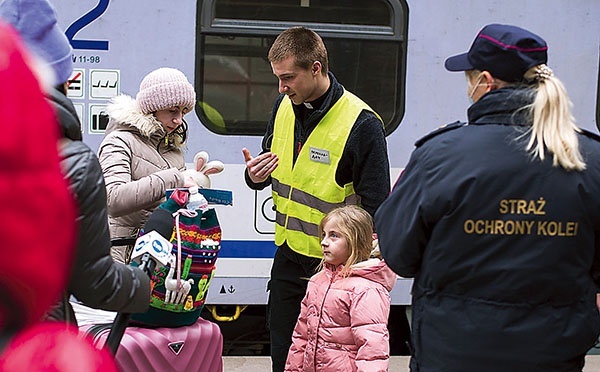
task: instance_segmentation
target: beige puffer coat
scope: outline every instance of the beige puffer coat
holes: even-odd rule
[[[184,181],[181,171],[185,169],[185,164],[180,137],[172,134],[167,136],[160,122],[151,114],[145,115],[139,109],[135,100],[129,96],[121,95],[113,99],[107,110],[110,120],[103,140],[99,149],[99,160],[102,168],[107,190],[109,221],[111,237],[136,237],[151,213],[165,198],[165,193],[168,188],[183,187]],[[113,247],[111,254],[116,261],[127,262],[132,247]]]

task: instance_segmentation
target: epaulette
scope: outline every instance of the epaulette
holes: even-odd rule
[[[593,139],[597,141],[600,141],[600,135],[597,135],[599,134],[587,130],[582,128],[580,128],[583,135],[585,135],[585,136]]]
[[[456,122],[451,123],[443,125],[435,130],[429,133],[420,139],[415,142],[415,147],[419,147],[425,143],[425,142],[434,137],[442,133],[455,129],[459,128],[468,124],[465,122],[456,121]]]

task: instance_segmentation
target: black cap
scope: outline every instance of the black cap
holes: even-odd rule
[[[445,62],[446,69],[450,71],[463,71],[476,69],[483,71],[488,71],[495,77],[508,82],[517,82],[523,80],[523,76],[530,68],[547,62],[547,43],[540,37],[527,30],[511,25],[491,24],[484,27],[478,34],[468,52],[447,58]]]

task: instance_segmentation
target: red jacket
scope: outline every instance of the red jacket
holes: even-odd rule
[[[292,343],[286,363],[285,371],[387,371],[389,359],[389,338],[387,323],[391,302],[389,293],[396,281],[397,276],[381,259],[371,259],[352,266],[350,276],[344,278],[339,275],[341,266],[335,269],[328,265],[323,270],[312,277],[309,282],[306,295],[302,302],[300,315],[294,331]]]
[[[2,138],[0,142],[0,246],[2,253],[0,267],[0,329],[10,323],[13,328],[20,328],[38,320],[64,289],[71,266],[76,226],[74,202],[60,168],[58,150],[59,127],[52,110],[46,101],[38,82],[29,67],[30,56],[25,51],[15,31],[11,27],[0,24],[0,114]]]

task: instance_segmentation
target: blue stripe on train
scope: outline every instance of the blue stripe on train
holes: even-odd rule
[[[218,257],[221,258],[273,258],[277,248],[273,241],[237,241],[221,240],[221,248]]]

